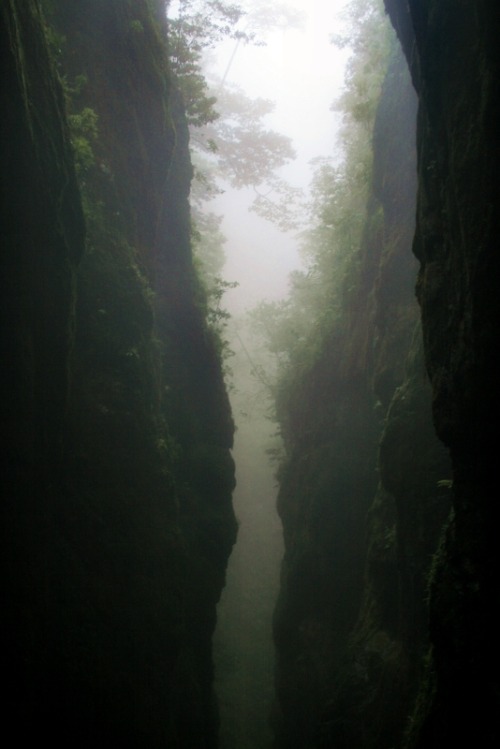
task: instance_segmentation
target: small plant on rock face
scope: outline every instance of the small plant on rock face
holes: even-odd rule
[[[215,277],[213,287],[208,290],[208,311],[207,318],[208,322],[212,327],[222,329],[231,315],[221,306],[222,297],[227,290],[235,288],[239,285],[238,282],[228,282],[219,276]]]
[[[144,34],[144,27],[141,21],[136,19],[135,19],[131,21],[130,20],[129,27],[130,32],[136,35],[140,35]]]
[[[75,153],[75,162],[78,176],[80,177],[88,171],[95,163],[95,158],[93,149],[93,145],[97,139],[98,135],[97,123],[98,119],[97,113],[91,108],[85,107],[80,113],[68,115],[68,119],[70,127],[71,139]]]
[[[227,379],[231,378],[232,374],[231,368],[227,364],[228,359],[234,355],[233,351],[226,336],[226,328],[231,316],[229,312],[221,306],[222,298],[225,292],[238,286],[238,282],[233,282],[227,281],[217,275],[212,281],[211,287],[207,289],[207,311],[206,318],[209,327],[214,334],[217,342],[217,348],[223,367],[223,372]]]

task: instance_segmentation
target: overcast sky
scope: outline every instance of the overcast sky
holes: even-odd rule
[[[335,153],[338,115],[329,109],[341,90],[347,53],[336,48],[330,41],[331,34],[339,31],[341,20],[339,16],[347,0],[289,0],[288,4],[300,9],[304,15],[304,28],[281,30],[267,34],[265,47],[240,45],[232,63],[227,81],[241,86],[249,96],[268,98],[276,103],[275,111],[267,120],[269,126],[292,139],[298,159],[283,170],[282,175],[296,186],[307,188],[311,178],[310,160],[318,156],[329,156]],[[224,215],[223,230],[228,239],[225,249],[227,261],[224,273],[227,280],[238,281],[240,287],[226,294],[225,304],[231,312],[238,313],[258,302],[262,298],[275,299],[286,295],[288,273],[300,265],[297,236],[285,234],[247,211],[253,192],[229,190],[213,204],[216,212]],[[226,68],[234,46],[228,43],[217,53],[221,71]]]

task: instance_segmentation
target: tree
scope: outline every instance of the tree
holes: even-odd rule
[[[317,158],[307,211],[309,222],[307,229],[301,233],[301,248],[306,270],[293,272],[290,279],[291,292],[288,299],[280,304],[263,302],[251,314],[253,326],[267,342],[268,350],[279,358],[277,389],[287,389],[287,375],[310,365],[321,350],[326,339],[330,339],[339,325],[350,293],[359,273],[361,239],[367,214],[367,202],[372,170],[372,135],[376,110],[390,50],[390,31],[380,0],[353,0],[346,9],[347,26],[344,35],[335,39],[335,43],[352,48],[353,52],[346,71],[344,92],[333,106],[343,114],[342,158]]]
[[[191,152],[195,178],[192,185],[191,197],[193,228],[193,247],[198,268],[207,293],[209,308],[215,312],[208,317],[221,334],[226,315],[220,304],[222,293],[231,286],[221,276],[224,259],[223,245],[225,240],[220,230],[221,219],[207,208],[209,201],[227,186],[238,189],[250,188],[256,191],[252,209],[284,230],[296,227],[296,216],[301,214],[296,208],[302,192],[277,177],[276,171],[295,156],[290,139],[268,128],[264,120],[273,111],[274,103],[263,98],[251,99],[240,89],[225,82],[231,60],[222,79],[207,80],[206,54],[223,40],[234,39],[235,45],[232,61],[240,43],[262,44],[256,37],[264,35],[266,29],[287,24],[297,24],[297,15],[281,2],[271,8],[267,3],[254,1],[249,12],[238,5],[218,0],[177,0],[169,5],[170,60],[175,82],[182,95],[190,129]]]
[[[218,91],[217,104],[221,116],[215,121],[206,125],[202,130],[202,137],[215,144],[218,158],[218,168],[221,174],[236,188],[258,185],[266,181],[273,172],[295,156],[290,139],[265,127],[264,119],[274,108],[273,102],[265,99],[249,99],[240,88],[227,86]]]
[[[200,126],[216,120],[219,116],[214,108],[216,97],[208,94],[208,85],[203,72],[203,55],[209,49],[213,48],[224,39],[229,38],[250,40],[250,36],[235,28],[245,13],[239,6],[217,0],[178,0],[167,5],[169,13],[169,54],[172,71],[178,86],[182,93],[188,121],[191,125]]]
[[[282,2],[270,8],[268,4],[254,0],[248,12],[233,4],[211,0],[178,0],[175,4],[175,16],[170,19],[171,61],[176,82],[182,93],[191,129],[191,141],[195,162],[200,163],[200,153],[205,155],[205,164],[212,163],[208,176],[204,169],[197,168],[196,175],[206,189],[205,198],[209,199],[217,192],[216,181],[217,177],[235,188],[252,187],[256,192],[253,210],[285,229],[293,225],[291,204],[299,199],[301,193],[276,177],[276,171],[295,156],[290,139],[266,127],[265,118],[274,108],[273,102],[263,99],[251,99],[238,87],[228,85],[223,78],[209,83],[204,66],[204,54],[224,39],[234,39],[237,46],[240,42],[260,44],[256,34],[262,35],[266,29],[284,25],[298,25],[298,14]],[[199,208],[200,191],[197,187]]]
[[[386,19],[382,0],[351,0],[344,10],[345,28],[344,33],[332,36],[332,43],[341,48],[348,46],[353,51],[346,68],[344,94],[334,103],[333,108],[342,112],[350,125],[344,129],[344,139],[348,141],[353,128],[363,128],[362,138],[370,139],[377,104],[379,99],[383,77],[387,63],[391,29]]]

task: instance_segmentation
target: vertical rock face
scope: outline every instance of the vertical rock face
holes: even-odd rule
[[[16,736],[34,712],[31,694],[37,691],[48,659],[47,570],[51,546],[51,521],[61,469],[69,393],[69,355],[73,340],[76,265],[83,252],[85,232],[79,191],[77,185],[61,88],[51,66],[38,6],[32,3],[5,2],[0,11],[0,43],[2,76],[1,181],[1,380],[2,498],[1,502],[2,622],[3,659],[6,689],[4,725],[10,724]]]
[[[204,298],[192,268],[188,198],[191,173],[182,108],[170,86],[160,2],[44,2],[47,21],[42,19],[38,2],[9,1],[1,10],[2,98],[2,339],[3,425],[6,492],[2,501],[2,592],[6,614],[3,619],[7,659],[8,708],[4,720],[25,742],[48,737],[54,746],[89,746],[95,743],[127,747],[215,747],[216,721],[212,693],[211,636],[226,563],[237,530],[230,500],[234,481],[231,454],[233,427],[216,345],[204,319]],[[64,81],[64,95],[53,63]]]
[[[441,0],[385,0],[405,52],[418,96],[418,195],[414,250],[420,265],[416,287],[423,329],[410,341],[410,331],[418,313],[410,300],[411,197],[405,196],[404,143],[410,143],[411,117],[404,121],[405,105],[391,106],[389,93],[398,91],[394,68],[382,96],[374,138],[374,196],[383,204],[384,241],[371,229],[354,299],[314,369],[297,379],[289,400],[280,405],[291,462],[284,468],[280,502],[287,546],[281,596],[276,615],[276,639],[279,657],[278,694],[283,713],[278,747],[445,747],[464,744],[487,746],[498,744],[498,546],[494,537],[498,522],[495,486],[496,428],[499,418],[497,343],[500,306],[498,237],[499,155],[498,143],[500,55],[498,51],[500,16],[497,3],[480,0],[476,3]],[[376,439],[380,438],[378,489],[373,474]],[[384,425],[377,423],[371,410],[376,400],[386,416]],[[367,544],[362,540],[365,513]]]
[[[403,42],[419,95],[419,194],[415,251],[421,263],[417,290],[422,312],[426,364],[432,384],[434,421],[438,435],[449,448],[453,465],[453,496],[454,516],[436,566],[431,591],[431,637],[435,659],[422,698],[411,743],[419,747],[451,746],[457,741],[485,745],[498,742],[498,584],[498,545],[494,537],[499,517],[495,499],[496,439],[499,412],[497,347],[500,300],[498,292],[499,264],[499,159],[498,136],[500,105],[498,85],[500,66],[498,44],[500,17],[497,3],[485,0],[474,3],[424,2],[385,2]]]
[[[279,409],[289,460],[282,473],[279,507],[284,526],[286,550],[274,631],[278,653],[277,690],[282,715],[276,745],[280,747],[376,748],[401,746],[418,688],[423,659],[428,647],[426,585],[430,563],[449,509],[449,489],[439,484],[449,478],[448,457],[432,430],[430,390],[425,372],[414,287],[417,266],[410,252],[414,228],[416,169],[414,134],[417,102],[400,49],[392,57],[382,92],[373,135],[374,160],[373,181],[358,275],[328,344],[311,370],[298,377]]]

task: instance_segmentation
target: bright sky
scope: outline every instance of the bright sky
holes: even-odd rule
[[[334,116],[328,109],[342,86],[346,53],[330,44],[330,35],[339,29],[339,15],[348,0],[288,0],[287,4],[300,10],[305,17],[304,28],[273,32],[267,35],[265,47],[240,46],[232,64],[228,80],[241,86],[249,95],[269,98],[276,102],[276,110],[272,120],[273,127],[293,138],[295,145],[300,151],[300,159],[307,161],[317,155],[331,152]],[[224,61],[224,51],[219,57]]]
[[[269,126],[291,138],[298,158],[281,172],[292,184],[308,189],[312,173],[309,162],[315,157],[334,155],[336,148],[336,133],[339,122],[338,116],[329,107],[339,95],[342,87],[347,52],[338,49],[329,42],[331,34],[339,31],[341,21],[339,16],[347,0],[289,0],[288,4],[300,9],[305,15],[304,28],[272,32],[267,38],[265,47],[240,46],[234,60],[227,80],[240,86],[251,96],[269,98],[276,102],[275,112],[268,118]],[[286,296],[290,271],[300,267],[297,238],[291,234],[285,234],[247,211],[253,193],[228,191],[217,200],[216,211],[224,215],[223,231],[227,237],[225,278],[239,282],[239,287],[225,295],[225,305],[234,314],[253,306],[263,298],[274,299]],[[222,70],[226,66],[233,47],[227,47],[219,56]]]
[[[340,13],[349,0],[285,0],[284,4],[302,11],[305,26],[301,29],[278,30],[266,34],[266,46],[239,45],[226,81],[239,85],[250,96],[272,99],[276,103],[275,112],[266,119],[271,128],[291,138],[298,158],[283,170],[281,175],[296,186],[308,189],[312,173],[309,163],[314,157],[334,155],[336,150],[336,134],[339,122],[338,116],[330,108],[333,101],[339,96],[342,85],[347,52],[338,49],[330,43],[331,34],[339,32],[342,24]],[[228,240],[225,246],[227,261],[224,271],[227,280],[238,281],[239,287],[227,293],[224,298],[225,305],[233,315],[253,306],[262,299],[276,299],[286,295],[288,274],[300,265],[297,239],[291,234],[285,234],[247,210],[253,196],[252,191],[228,191],[210,205],[215,212],[224,215],[223,231]],[[217,63],[222,75],[234,50],[234,42],[228,41],[217,52]],[[249,9],[256,3],[266,6],[261,0],[234,0],[238,4]],[[176,1],[172,1],[171,12],[175,13]]]

